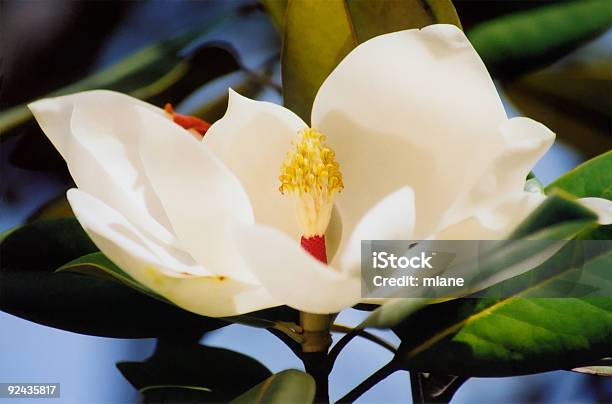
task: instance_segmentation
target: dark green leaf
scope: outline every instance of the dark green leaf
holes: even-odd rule
[[[256,384],[266,379],[271,374],[267,368],[251,357],[226,349],[209,347],[195,344],[186,344],[180,341],[165,341],[161,340],[153,355],[144,362],[119,362],[117,366],[126,379],[143,394],[146,402],[226,402],[243,393]]]
[[[548,5],[532,10],[506,16],[490,21],[485,22],[473,28],[467,35],[493,75],[503,78],[513,77],[524,72],[553,62],[595,35],[609,28],[612,23],[612,8],[607,0],[584,0],[580,1],[571,1]]]
[[[296,370],[286,370],[273,375],[244,394],[232,401],[234,403],[267,403],[272,404],[297,403],[312,403],[314,400],[316,387],[314,379],[309,374]]]
[[[98,250],[75,218],[63,218],[36,222],[18,229],[5,238],[0,245],[0,255],[2,259],[2,268],[9,268],[13,270],[19,270],[52,271],[69,261]]]
[[[593,212],[574,201],[571,195],[561,192],[554,192],[523,221],[511,234],[510,239],[564,240],[572,238],[585,229],[594,226],[597,220],[597,216]]]
[[[436,22],[460,25],[451,2],[446,0],[414,0],[379,2],[331,0],[325,1],[289,0],[285,15],[282,60],[282,72],[284,104],[308,123],[314,98],[321,84],[343,58],[361,42],[377,35],[403,29],[422,27]]]
[[[114,279],[135,289],[153,298],[157,299],[166,303],[170,303],[164,298],[148,288],[136,281],[129,275],[111,261],[101,252],[90,253],[69,262],[57,269],[56,272],[67,272],[88,275],[94,277],[100,277],[103,279]]]
[[[582,164],[560,177],[545,188],[546,192],[551,192],[556,189],[560,189],[580,198],[585,197],[598,197],[612,200],[612,151],[609,151]]]

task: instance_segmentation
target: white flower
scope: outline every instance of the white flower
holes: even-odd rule
[[[134,279],[185,309],[208,316],[229,316],[283,304],[312,313],[333,313],[359,302],[360,239],[503,239],[544,198],[542,194],[523,191],[526,174],[552,143],[555,135],[543,125],[528,118],[508,119],[491,79],[478,55],[460,30],[449,24],[382,35],[358,46],[335,69],[320,88],[312,110],[312,126],[324,134],[340,165],[345,189],[337,196],[326,235],[329,265],[322,264],[302,249],[298,241],[302,232],[290,199],[279,194],[279,168],[292,144],[309,126],[287,109],[274,104],[250,100],[231,91],[227,114],[212,126],[201,142],[168,118],[162,110],[128,96],[108,91],[92,91],[34,102],[30,107],[42,128],[65,159],[78,188],[67,193],[75,215],[99,248]]]

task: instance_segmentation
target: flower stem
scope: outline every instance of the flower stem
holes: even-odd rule
[[[300,324],[303,330],[302,353],[301,357],[306,371],[315,379],[316,385],[315,403],[329,403],[328,388],[328,378],[331,369],[327,357],[328,350],[332,342],[330,330],[331,325],[335,319],[335,315],[323,315],[304,312],[300,312]]]
[[[306,372],[314,378],[316,384],[315,403],[323,403],[325,404],[329,403],[329,389],[328,384],[329,372],[330,370],[328,366],[327,356],[327,352],[302,352],[302,359]]]

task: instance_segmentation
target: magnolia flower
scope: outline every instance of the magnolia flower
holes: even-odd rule
[[[75,216],[99,248],[135,280],[187,310],[209,316],[234,315],[284,304],[310,313],[334,313],[359,302],[360,240],[367,239],[497,239],[506,236],[545,198],[541,193],[524,191],[525,176],[552,143],[555,135],[543,125],[527,118],[508,118],[488,72],[462,31],[448,24],[381,35],[358,46],[338,65],[321,86],[312,108],[311,127],[290,111],[275,104],[250,100],[230,90],[227,113],[199,140],[155,106],[111,91],[92,91],[38,101],[29,106],[40,125],[65,160],[78,188],[67,191]]]

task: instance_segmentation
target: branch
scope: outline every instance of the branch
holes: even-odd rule
[[[343,397],[338,400],[337,403],[344,403],[346,402],[351,403],[361,396],[364,393],[378,383],[383,380],[388,376],[400,369],[400,368],[396,362],[392,360],[384,366],[371,375],[361,383]]]
[[[359,329],[357,335],[361,337],[377,344],[381,346],[389,351],[394,354],[396,353],[397,349],[394,345],[388,342],[382,338],[363,329]],[[338,332],[349,333],[356,329],[338,324],[334,324],[331,328],[331,332]]]

